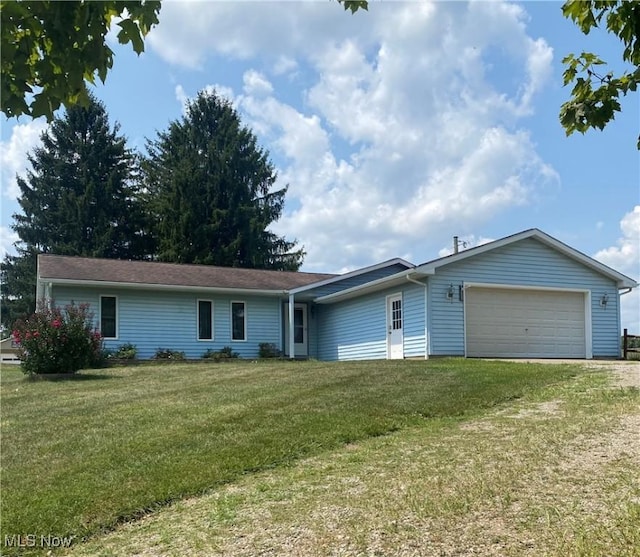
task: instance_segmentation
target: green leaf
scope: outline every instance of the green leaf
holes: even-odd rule
[[[368,9],[368,0],[337,0],[342,3],[345,10],[350,10],[353,15],[356,12],[361,9],[367,11]]]
[[[137,24],[130,19],[124,19],[117,24],[121,27],[121,31],[118,34],[118,39],[121,44],[125,44],[131,41],[134,51],[138,54],[144,51],[144,44]]]
[[[618,97],[637,91],[640,78],[640,2],[636,0],[567,0],[562,7],[562,12],[565,17],[572,20],[586,35],[594,27],[599,27],[605,18],[607,31],[619,38],[623,46],[620,57],[623,61],[635,65],[634,71],[617,74],[613,71],[603,71],[598,67],[608,65],[597,55],[590,52],[583,52],[577,57],[573,54],[566,55],[562,61],[564,65],[563,80],[565,86],[573,85],[570,100],[564,103],[560,110],[560,121],[568,136],[575,131],[585,132],[589,128],[604,129],[621,109]]]
[[[130,42],[137,53],[144,51],[143,37],[158,21],[160,2],[134,0],[106,1],[47,2],[0,2],[0,51],[2,55],[2,85],[0,99],[2,112],[9,117],[24,114],[35,116],[44,115],[50,120],[60,104],[71,105],[86,86],[86,82],[93,83],[96,75],[104,82],[113,62],[113,53],[104,40],[113,17],[127,12],[131,15],[120,23],[119,40],[124,43]],[[32,89],[39,92],[30,107],[23,99]]]
[[[44,115],[47,119],[51,119],[53,116],[53,111],[48,95],[45,93],[40,93],[35,95],[34,100],[31,105],[30,110],[31,114],[33,118],[37,118]]]

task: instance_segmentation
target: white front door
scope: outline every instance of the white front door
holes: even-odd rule
[[[293,325],[294,343],[294,356],[299,357],[304,357],[308,356],[308,343],[307,305],[300,303],[294,303],[294,321]],[[288,321],[289,311],[289,304],[287,303],[284,310],[285,322],[285,354],[289,356],[289,325]]]
[[[403,346],[403,317],[402,294],[397,294],[387,297],[387,359],[401,359],[404,357]]]

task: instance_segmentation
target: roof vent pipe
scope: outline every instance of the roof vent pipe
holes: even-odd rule
[[[458,249],[459,243],[458,236],[453,236],[453,253],[456,254],[458,253]]]

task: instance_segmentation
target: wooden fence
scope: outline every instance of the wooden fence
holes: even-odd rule
[[[640,339],[640,335],[632,335],[628,334],[628,330],[625,327],[623,337],[623,357],[626,361],[629,352],[640,352],[640,347],[634,345],[638,343],[634,343],[633,342],[634,346],[630,346],[629,339]]]

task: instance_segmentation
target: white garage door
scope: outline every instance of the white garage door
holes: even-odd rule
[[[585,294],[580,292],[468,287],[465,291],[465,317],[466,355],[470,357],[527,357],[550,358],[586,358],[585,331]]]

